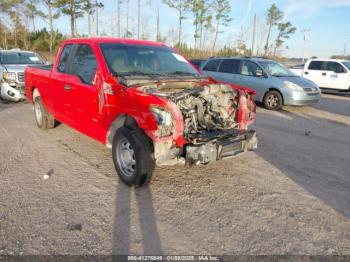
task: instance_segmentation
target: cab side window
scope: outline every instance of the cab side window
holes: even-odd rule
[[[327,62],[325,70],[328,71],[332,71],[336,73],[346,73],[346,70],[337,62]]]
[[[72,49],[72,45],[70,44],[66,45],[65,45],[61,54],[59,61],[57,71],[63,73],[67,73],[68,69],[68,60]]]
[[[249,61],[244,61],[242,65],[240,73],[241,75],[250,76],[256,76],[256,72],[259,71],[263,71],[256,63]]]
[[[324,61],[311,61],[308,67],[309,70],[322,70],[323,62]]]
[[[72,61],[71,69],[70,70],[70,74],[78,76],[83,83],[92,85],[95,75],[97,68],[97,61],[92,49],[90,45],[84,44],[80,44],[77,48],[73,58]]]
[[[217,69],[220,63],[220,60],[219,59],[216,59],[208,61],[206,65],[204,66],[203,70],[206,71],[217,71]]]

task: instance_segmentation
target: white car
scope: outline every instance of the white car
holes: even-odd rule
[[[303,67],[297,66],[290,68],[291,71],[298,75],[308,79],[314,82],[321,88],[332,89],[346,91],[350,91],[350,61],[334,59],[309,59]]]

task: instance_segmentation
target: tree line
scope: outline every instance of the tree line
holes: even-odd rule
[[[178,19],[176,27],[169,29],[168,35],[160,30],[161,20],[158,6],[156,16],[156,33],[154,39],[151,39],[149,32],[145,32],[147,21],[142,20],[142,8],[147,4],[145,0],[116,0],[117,7],[116,12],[115,26],[116,36],[126,38],[148,39],[170,43],[175,46],[189,57],[201,57],[217,55],[255,55],[276,56],[278,51],[296,30],[292,23],[284,20],[283,12],[274,4],[265,12],[263,21],[258,22],[259,27],[264,34],[264,43],[263,54],[256,49],[258,31],[255,15],[253,24],[246,31],[242,28],[237,40],[228,40],[226,45],[218,47],[218,40],[228,27],[233,27],[232,7],[228,0],[162,0],[164,4],[176,11]],[[97,0],[0,0],[0,47],[4,49],[15,48],[21,48],[54,53],[61,41],[67,37],[101,35],[99,24],[99,10],[104,7],[103,3]],[[192,45],[185,40],[183,30],[184,22],[190,15],[193,19]],[[70,35],[64,35],[58,30],[57,19],[63,16],[68,17],[70,24]],[[130,1],[136,1],[137,30],[132,30],[130,23]],[[77,29],[77,20],[83,17],[87,18],[88,27],[88,35],[80,35]],[[37,29],[35,24],[38,18],[42,19],[46,24],[45,28]],[[247,45],[247,31],[252,30],[251,49]]]

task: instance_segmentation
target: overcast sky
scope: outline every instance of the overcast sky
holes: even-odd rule
[[[290,22],[297,27],[297,31],[286,44],[283,48],[283,54],[290,57],[301,57],[303,54],[303,29],[312,29],[307,34],[304,51],[306,57],[314,56],[321,57],[327,57],[333,54],[343,54],[344,46],[347,43],[347,54],[350,54],[350,0],[236,0],[230,0],[232,11],[231,13],[233,20],[220,36],[219,45],[234,45],[241,32],[244,32],[243,36],[249,48],[251,46],[252,32],[251,27],[254,15],[255,13],[258,18],[258,32],[257,37],[258,45],[261,49],[264,44],[263,34],[262,29],[265,28],[259,24],[265,22],[264,17],[267,9],[274,3],[285,13],[285,20]],[[142,20],[144,25],[150,33],[149,38],[155,40],[156,24],[156,11],[158,7],[160,8],[161,30],[164,36],[169,36],[169,28],[177,29],[178,17],[176,11],[168,7],[158,0],[142,0]],[[100,31],[108,35],[116,35],[116,4],[117,0],[105,0],[101,2],[106,6],[100,12]],[[193,27],[191,14],[186,14],[187,19],[184,22],[184,35],[183,39],[189,44],[193,44]],[[130,0],[130,29],[136,31],[136,0]],[[65,33],[69,33],[70,27],[68,17],[62,17],[54,24],[58,29]],[[78,31],[81,33],[87,33],[87,22],[84,18],[78,20]],[[121,23],[125,24],[125,5],[123,5],[121,10],[123,15]],[[40,27],[45,26],[44,22],[38,19],[36,24]]]

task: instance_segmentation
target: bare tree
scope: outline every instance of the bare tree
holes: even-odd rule
[[[163,0],[164,3],[170,7],[176,9],[178,12],[179,17],[178,34],[178,44],[181,45],[182,39],[182,23],[185,18],[186,20],[185,14],[190,8],[190,1],[188,0]]]
[[[160,42],[160,37],[161,39],[160,34],[160,20],[159,7],[157,7],[157,12],[156,25],[156,29],[157,27],[156,32],[156,41],[159,42]]]
[[[39,11],[38,15],[44,19],[47,22],[49,29],[50,34],[49,39],[49,50],[51,56],[52,54],[53,48],[53,44],[55,40],[57,33],[54,29],[54,20],[58,19],[61,13],[60,11],[60,7],[57,1],[58,0],[41,0],[41,2],[46,8],[46,12]]]
[[[120,10],[122,2],[122,0],[117,0],[117,35],[119,39],[121,36],[121,14]]]
[[[198,39],[199,41],[199,48],[203,48],[203,30],[208,30],[211,26],[212,16],[210,13],[210,3],[206,0],[193,0],[191,4],[191,10],[193,14],[194,18],[193,25],[194,23],[195,29],[194,35],[195,43],[195,47],[198,48]]]
[[[137,39],[140,39],[140,33],[141,17],[141,0],[137,0]]]
[[[38,14],[37,4],[40,2],[37,0],[26,0],[24,3],[25,10],[24,13],[26,16],[27,17],[31,20],[32,24],[32,29],[34,32],[36,31],[35,18]]]
[[[130,37],[130,33],[131,34],[129,30],[129,4],[130,0],[125,0],[126,4],[126,24],[125,37],[128,37],[126,38]]]

